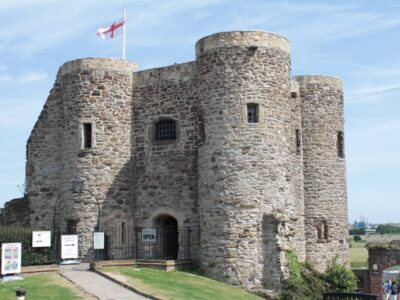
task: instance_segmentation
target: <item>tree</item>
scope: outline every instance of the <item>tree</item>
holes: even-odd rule
[[[397,226],[392,224],[381,224],[376,228],[376,232],[380,234],[389,234],[400,233],[400,227]]]

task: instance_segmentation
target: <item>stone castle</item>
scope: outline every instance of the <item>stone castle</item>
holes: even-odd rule
[[[348,265],[348,226],[344,147],[343,93],[341,80],[327,76],[291,76],[290,47],[288,40],[273,33],[253,31],[217,33],[200,39],[196,44],[196,61],[138,72],[136,63],[122,60],[94,58],[80,59],[65,63],[59,70],[54,86],[27,143],[26,185],[30,208],[30,225],[50,226],[55,220],[63,231],[72,226],[80,236],[82,256],[89,254],[95,224],[132,224],[139,227],[149,228],[160,225],[189,226],[195,233],[191,240],[191,258],[210,277],[251,288],[279,288],[282,279],[288,275],[285,251],[295,251],[300,260],[310,260],[321,271],[337,254],[338,262]],[[77,176],[85,180],[83,193],[72,193],[71,179]]]

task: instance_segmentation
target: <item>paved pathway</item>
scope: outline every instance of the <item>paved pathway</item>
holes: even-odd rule
[[[71,281],[78,286],[79,286],[88,293],[95,296],[101,300],[137,300],[135,299],[141,300],[148,299],[125,288],[89,270],[89,264],[81,264],[79,265],[66,265],[60,266],[60,273]]]

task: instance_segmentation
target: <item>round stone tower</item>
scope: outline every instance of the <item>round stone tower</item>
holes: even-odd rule
[[[306,232],[306,254],[309,261],[315,262],[318,269],[322,271],[332,260],[337,253],[339,262],[348,265],[348,247],[347,242],[348,230],[346,182],[345,170],[344,147],[343,91],[342,82],[337,78],[324,76],[298,76],[293,79],[298,82],[302,104],[302,131],[304,171],[305,224]]]
[[[105,224],[112,210],[113,223],[124,222],[128,218],[131,195],[129,180],[129,166],[131,154],[131,134],[132,72],[136,70],[136,64],[123,60],[92,58],[71,61],[64,64],[59,70],[58,77],[62,91],[62,109],[59,121],[63,123],[62,156],[60,163],[60,189],[57,194],[57,204],[55,208],[57,228],[64,232],[74,230],[71,226],[76,228],[81,240],[80,251],[81,255],[89,255],[87,250],[92,246],[92,234],[98,223]],[[77,193],[71,192],[71,180],[77,176],[84,180],[83,190]]]
[[[248,31],[219,33],[200,39],[196,45],[196,66],[198,77],[198,90],[201,119],[204,119],[204,127],[200,128],[201,138],[199,152],[199,194],[201,229],[201,251],[200,264],[209,276],[251,288],[264,286],[277,287],[283,274],[282,270],[283,250],[289,243],[290,230],[286,227],[291,221],[291,215],[296,215],[291,177],[291,156],[289,143],[291,135],[290,74],[290,63],[289,42],[284,38],[273,33]]]

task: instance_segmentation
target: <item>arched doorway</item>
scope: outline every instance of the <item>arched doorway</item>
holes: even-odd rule
[[[178,258],[178,252],[179,248],[178,235],[179,235],[178,228],[178,224],[177,220],[173,217],[168,215],[164,215],[156,218],[156,224],[159,229],[159,233],[162,240],[161,246],[164,259],[174,260]]]
[[[382,285],[384,280],[389,280],[392,278],[388,276],[393,266],[400,265],[400,242],[396,241],[393,241],[388,244],[382,244],[370,245],[368,249],[369,272],[370,278],[371,293],[377,295],[379,300],[383,300]],[[396,273],[395,277],[398,275]]]

